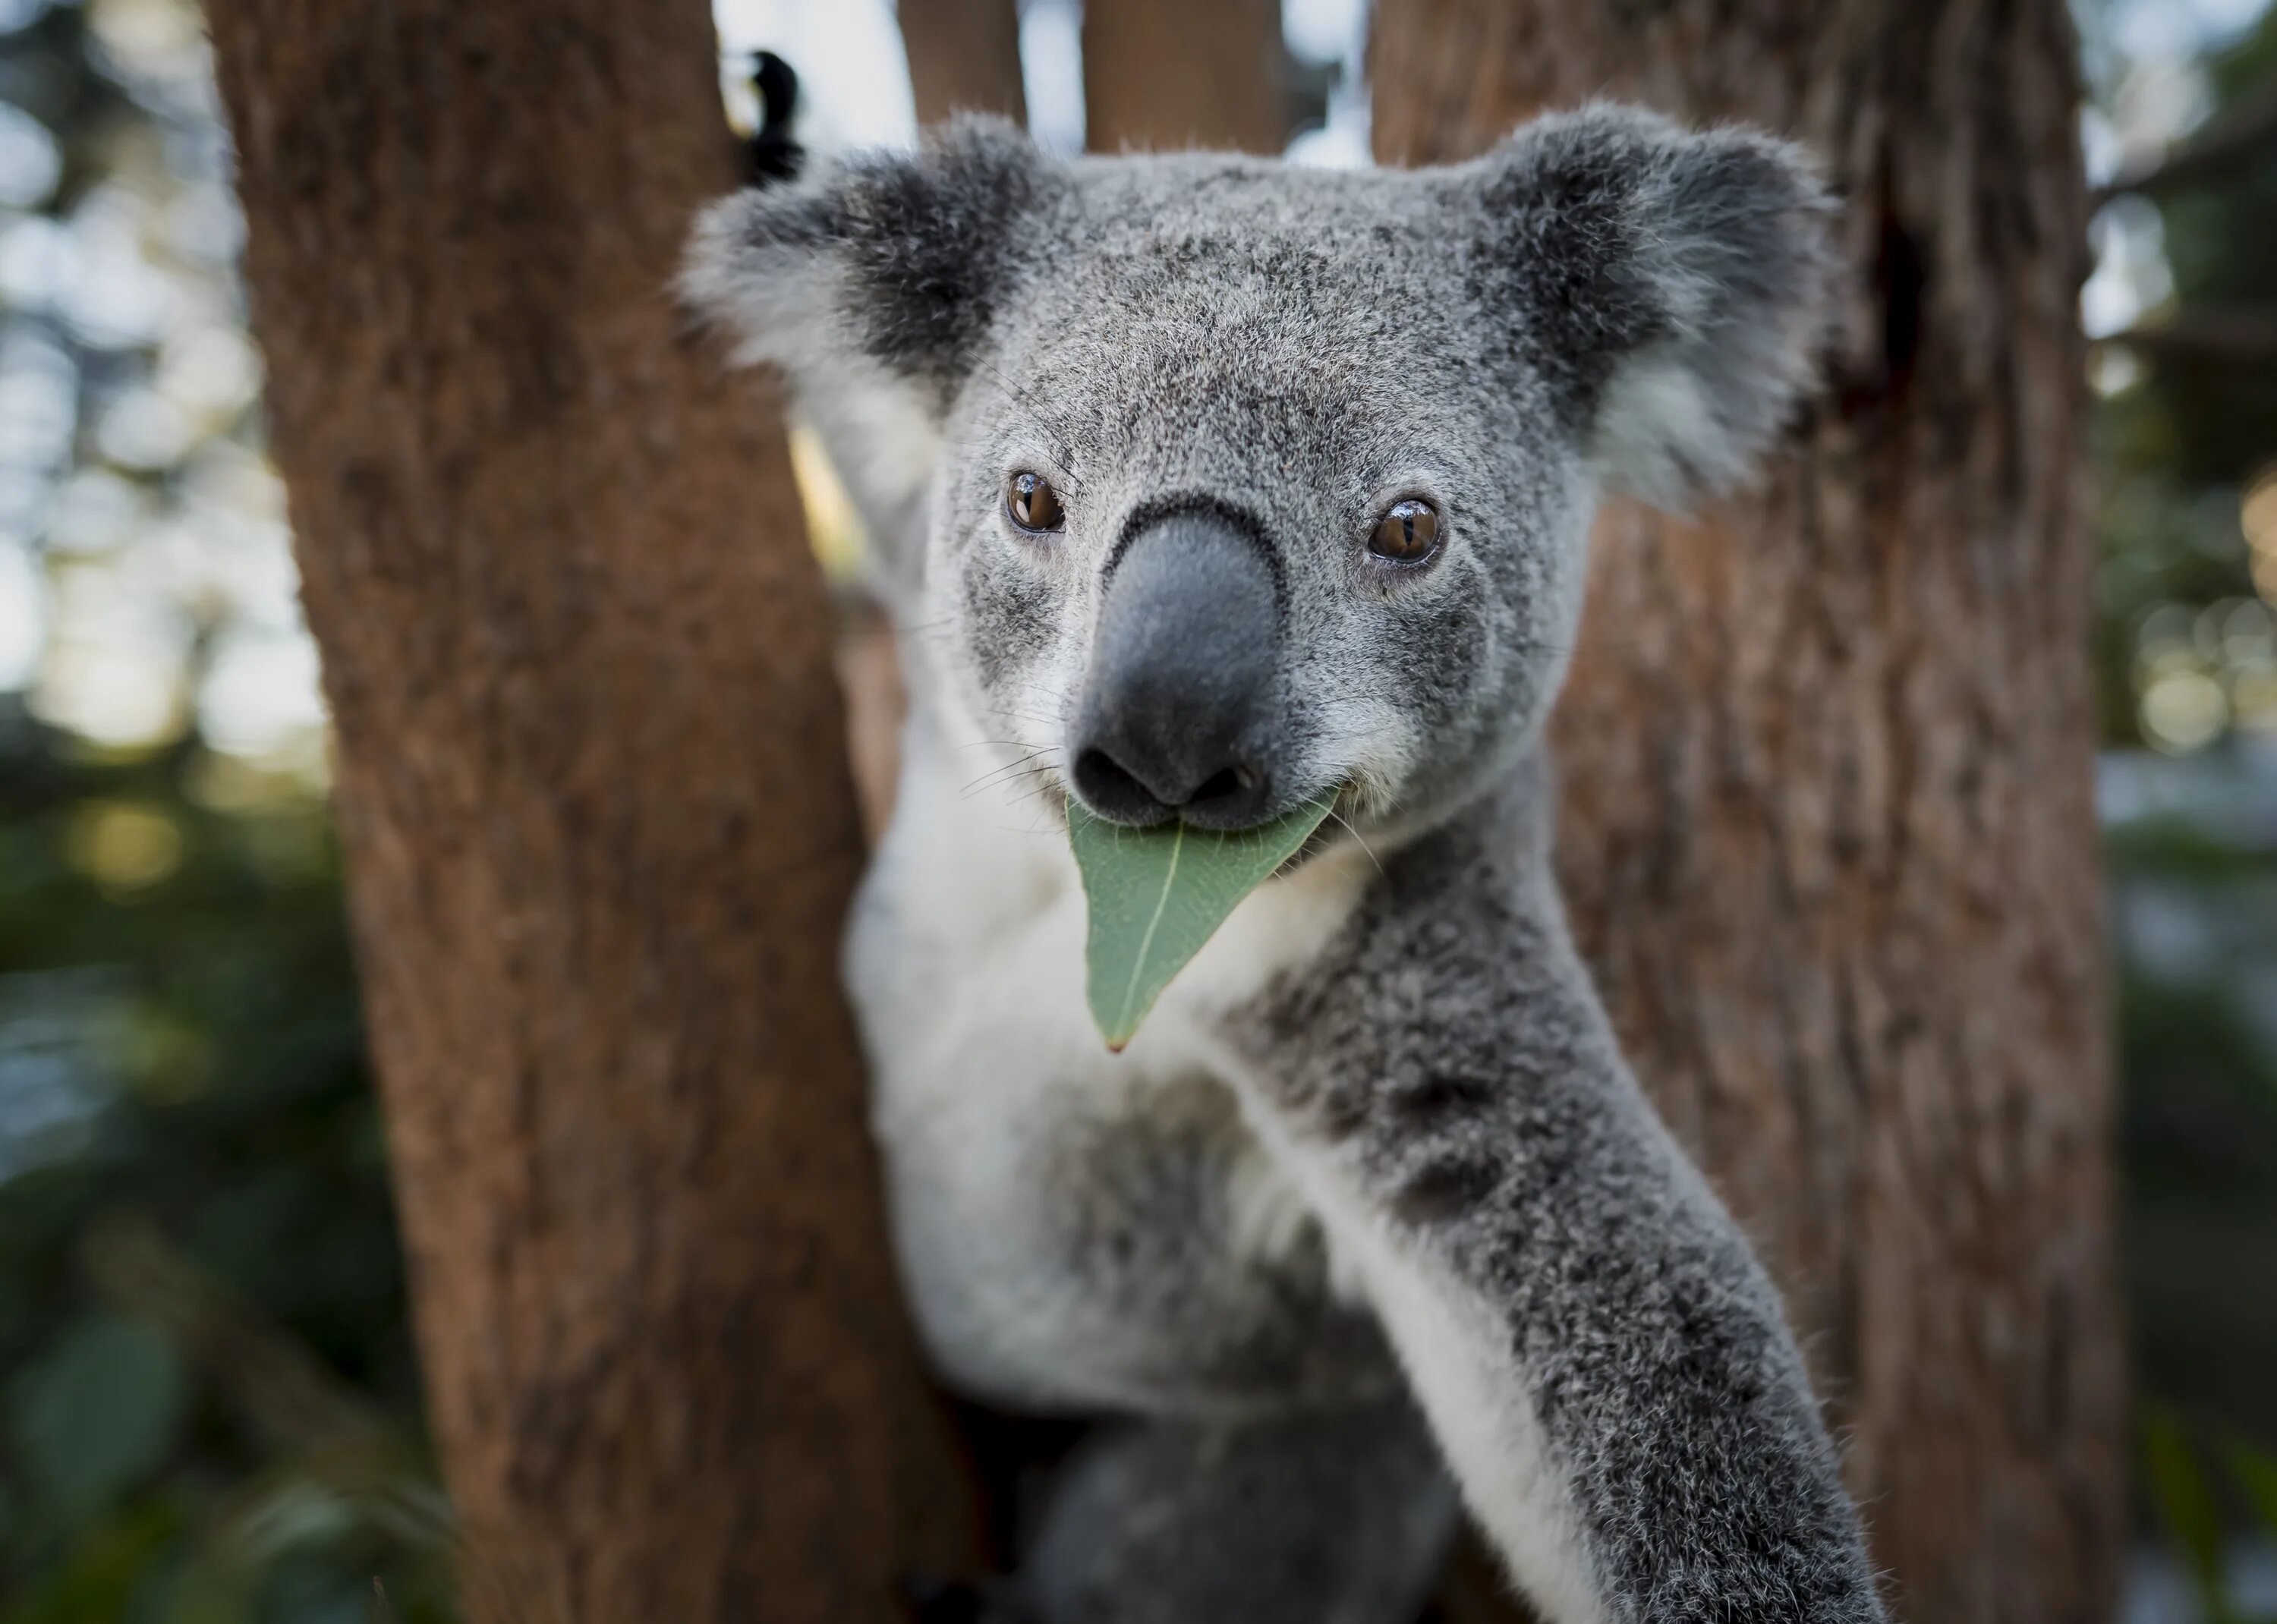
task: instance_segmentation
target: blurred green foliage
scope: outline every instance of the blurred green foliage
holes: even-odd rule
[[[2136,1384],[2145,1392],[2189,1404],[2245,1438],[2277,1438],[2277,848],[2174,817],[2150,817],[2112,828],[2108,836],[2117,978],[2124,1186],[2123,1252]]]
[[[439,1618],[441,1522],[380,1515],[430,1481],[415,1445],[418,1399],[378,1122],[365,1067],[332,840],[321,802],[187,742],[134,758],[106,760],[12,708],[0,718],[0,1379],[4,1379],[0,1620],[362,1620],[378,1575],[400,1618]]]
[[[2277,475],[2277,367],[2267,358],[2191,346],[2098,346],[2093,440],[2100,557],[2094,645],[2104,740],[2117,751],[2152,748],[2185,760],[2115,755],[2105,782],[2165,785],[2159,806],[2106,822],[2121,1067],[2125,1267],[2137,1385],[2236,1439],[2277,1439],[2277,550],[2257,575],[2244,498]],[[2137,318],[2147,329],[2256,312],[2277,324],[2277,140],[2189,182],[2113,200],[2098,228],[2154,239],[2172,276],[2172,292]],[[2205,128],[2277,92],[2277,9],[2189,65],[2205,87]],[[2153,1500],[2169,1506],[2173,1470],[2155,1475]],[[2108,106],[2122,88],[2107,71],[2097,88]]]
[[[2155,1508],[2174,1549],[2182,1554],[2185,1573],[2206,1624],[2277,1624],[2277,1609],[2249,1607],[2237,1595],[2229,1556],[2232,1529],[2241,1518],[2250,1524],[2264,1542],[2277,1549],[2277,1456],[2232,1438],[2212,1438],[2163,1404],[2146,1405],[2140,1429],[2143,1457]]]
[[[2271,251],[2273,223],[2277,223],[2277,152],[2266,152],[2204,183],[2177,189],[2158,201],[2178,312],[2253,310],[2277,315],[2277,254]],[[2277,457],[2277,365],[2244,357],[2195,356],[2162,358],[2149,391],[2171,423],[2174,439],[2163,449],[2177,480],[2192,486],[2239,485]],[[2277,13],[2266,13],[2258,27],[2208,57],[2204,67],[2217,118],[2277,88]]]
[[[2113,747],[2146,745],[2180,754],[2221,743],[2235,732],[2277,743],[2277,523],[2271,528],[2265,584],[2257,585],[2254,552],[2241,519],[2245,497],[2267,488],[2277,515],[2277,366],[2271,358],[2209,347],[2145,347],[2105,343],[2095,357],[2099,398],[2092,425],[2100,556],[2094,643],[2103,738]],[[2268,248],[2277,217],[2277,142],[2265,142],[2259,154],[2188,184],[2112,200],[2098,230],[2156,244],[2172,274],[2172,292],[2136,323],[2149,330],[2256,314],[2277,331],[2277,254]],[[2277,90],[2277,9],[2201,64],[2212,123]]]

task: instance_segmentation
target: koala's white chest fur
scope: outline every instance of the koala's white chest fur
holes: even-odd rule
[[[921,700],[908,731],[897,811],[864,886],[848,941],[845,968],[872,1063],[873,1121],[886,1159],[897,1244],[910,1299],[936,1362],[954,1382],[1007,1401],[1076,1408],[1155,1404],[1218,1385],[1236,1402],[1245,1381],[1337,1384],[1344,1372],[1272,1370],[1276,1364],[1322,1358],[1321,1325],[1287,1324],[1291,1293],[1329,1317],[1350,1313],[1336,1302],[1317,1226],[1244,1120],[1217,1019],[1329,939],[1370,871],[1364,853],[1333,849],[1250,897],[1170,989],[1123,1054],[1108,1052],[1085,1004],[1085,909],[1063,828],[1022,785],[984,781],[996,758],[940,700]]]

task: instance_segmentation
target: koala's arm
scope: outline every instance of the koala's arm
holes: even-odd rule
[[[1367,1286],[1476,1517],[1530,1598],[1553,1624],[1870,1623],[1884,1618],[1852,1506],[1777,1296],[1741,1234],[1653,1113],[1625,1066],[1567,933],[1545,861],[1501,858],[1492,831],[1446,831],[1397,857],[1326,961],[1277,997],[1244,1038],[1263,1117]]]

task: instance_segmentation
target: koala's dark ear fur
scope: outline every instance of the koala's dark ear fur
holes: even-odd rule
[[[974,117],[950,123],[917,151],[809,160],[796,178],[746,190],[708,209],[697,224],[679,285],[685,301],[735,335],[741,362],[773,362],[789,376],[802,415],[818,430],[879,549],[877,588],[905,602],[915,588],[919,553],[910,536],[939,454],[943,420],[996,316],[1021,279],[1045,261],[1051,201],[1061,174],[1013,125]]]
[[[962,377],[1001,300],[1034,255],[1035,221],[1050,186],[1046,162],[1018,128],[999,119],[967,117],[933,133],[919,150],[814,160],[791,182],[746,190],[706,209],[695,229],[680,284],[683,299],[735,334],[745,362],[773,361],[794,374],[803,393],[833,389],[830,370],[874,371],[946,397]]]
[[[1473,170],[1474,199],[1484,205],[1487,261],[1498,270],[1487,296],[1575,420],[1607,486],[1668,506],[1734,484],[1776,435],[1816,372],[1834,265],[1828,235],[1833,203],[1803,149],[1757,132],[1727,128],[1694,133],[1642,110],[1597,104],[1524,125]]]

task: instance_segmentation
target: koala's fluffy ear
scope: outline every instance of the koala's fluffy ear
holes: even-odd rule
[[[915,500],[931,470],[941,419],[1004,298],[1040,256],[1036,240],[1053,184],[1050,165],[1016,126],[994,118],[964,118],[932,134],[921,149],[813,160],[796,180],[744,191],[709,208],[697,221],[679,285],[684,300],[734,334],[742,363],[774,362],[789,376],[802,407],[817,423],[872,524],[896,528],[897,510]]]
[[[1045,162],[1018,127],[993,118],[964,117],[933,133],[916,151],[865,153],[811,162],[795,181],[745,190],[706,209],[697,224],[682,278],[682,296],[738,335],[744,360],[776,361],[797,373],[819,359],[842,360],[849,350],[915,382],[953,385],[1030,245],[1023,217],[1038,212],[1047,181]]]
[[[1573,415],[1606,486],[1670,507],[1736,483],[1778,432],[1816,372],[1834,265],[1828,233],[1833,202],[1802,149],[1760,133],[1726,127],[1696,134],[1642,110],[1598,104],[1526,124],[1475,167],[1489,261],[1503,272],[1489,286],[1524,351]]]

